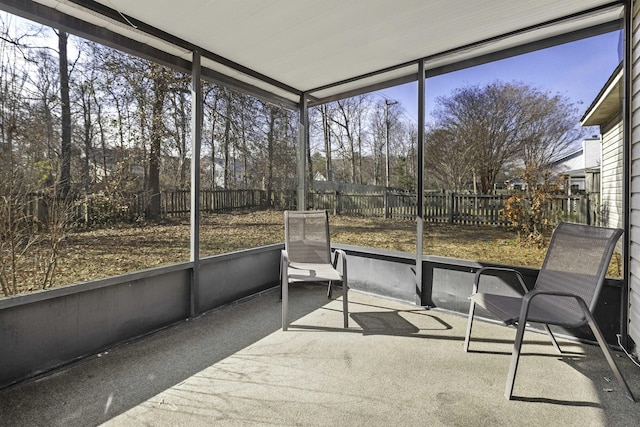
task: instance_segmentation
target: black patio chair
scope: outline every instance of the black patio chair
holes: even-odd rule
[[[282,252],[281,265],[282,329],[286,331],[288,326],[288,284],[296,282],[328,282],[328,298],[332,297],[333,282],[342,281],[344,328],[348,328],[348,288],[346,255],[344,251],[337,249],[332,263],[331,256],[328,215],[327,211],[285,211],[285,248]],[[342,260],[342,272],[338,271],[337,264],[339,256]]]
[[[541,323],[557,351],[562,352],[549,326],[554,325],[569,328],[576,328],[588,324],[613,372],[629,398],[634,401],[634,397],[616,364],[609,348],[592,315],[617,241],[624,230],[569,223],[560,223],[554,231],[541,269],[532,290],[528,291],[520,273],[511,269],[488,267],[476,271],[464,347],[468,352],[476,303],[480,305],[503,321],[505,325],[517,325],[517,329],[505,391],[505,397],[511,400],[523,337],[527,322]],[[478,292],[481,275],[506,271],[515,274],[524,293],[524,297],[515,297]]]

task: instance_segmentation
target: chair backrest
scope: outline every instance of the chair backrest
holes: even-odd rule
[[[536,281],[535,288],[545,290],[567,292],[581,297],[593,313],[616,243],[623,233],[623,229],[597,227],[580,224],[566,223],[560,223],[554,231],[541,269]],[[562,315],[567,321],[565,325],[579,326],[585,323],[585,319],[580,308],[574,299],[566,298],[556,299],[542,297],[546,309],[551,310]]]
[[[285,248],[288,253],[289,261],[293,262],[308,263],[331,263],[328,217],[327,211],[285,211]]]

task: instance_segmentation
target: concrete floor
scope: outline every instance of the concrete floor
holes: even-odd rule
[[[74,364],[65,369],[0,392],[0,426],[198,426],[221,425],[343,425],[510,426],[517,425],[636,426],[640,421],[640,403],[631,403],[619,388],[599,348],[561,340],[565,356],[556,353],[545,335],[527,332],[512,402],[504,399],[503,392],[515,330],[484,322],[476,322],[470,354],[462,351],[467,318],[350,291],[351,326],[343,330],[340,300],[326,301],[325,288],[314,285],[297,285],[290,289],[290,331],[280,331],[280,304],[277,289],[212,312]],[[636,397],[640,400],[640,369],[621,353],[614,355]]]

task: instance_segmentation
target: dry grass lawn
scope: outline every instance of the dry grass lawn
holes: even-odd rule
[[[55,285],[65,285],[188,260],[190,231],[188,219],[176,219],[153,224],[137,225],[124,225],[112,228],[70,233],[65,242],[57,270]],[[521,266],[540,267],[546,249],[521,243],[515,232],[492,226],[469,226],[445,224],[425,224],[424,241],[424,253],[435,255]],[[203,217],[201,231],[201,257],[235,251],[284,241],[283,213],[279,211],[256,211],[213,215]],[[330,216],[332,242],[402,251],[414,253],[416,245],[414,221],[400,221],[377,218],[362,218]],[[609,270],[616,276],[617,264]]]

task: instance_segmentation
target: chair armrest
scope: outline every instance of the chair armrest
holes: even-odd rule
[[[583,299],[579,296],[575,294],[567,292],[560,291],[556,291],[538,290],[534,289],[534,290],[528,292],[524,295],[523,300],[523,304],[530,304],[531,300],[536,297],[540,295],[556,296],[561,297],[568,297],[576,299],[580,303],[586,307],[586,304]]]
[[[333,259],[332,264],[334,268],[337,268],[337,265],[339,257],[342,257],[343,261],[343,265],[346,259],[346,254],[343,250],[339,249],[334,249],[334,255]]]
[[[525,284],[524,279],[521,273],[515,269],[500,267],[483,267],[476,271],[473,288],[472,295],[478,292],[479,283],[481,275],[488,272],[504,272],[511,273],[515,275],[522,289],[525,294],[529,291]]]
[[[281,252],[280,273],[280,280],[282,281],[285,276],[286,278],[287,274],[287,270],[289,262],[288,259],[288,253],[286,249],[282,249]]]
[[[576,301],[583,311],[587,317],[591,317],[591,312],[589,308],[583,298],[575,294],[567,292],[558,291],[536,290],[534,290],[527,292],[522,299],[521,311],[520,314],[519,319],[527,319],[530,304],[535,297],[542,295],[564,297],[572,298],[576,300]]]
[[[337,271],[337,265],[339,256],[342,260],[342,273],[343,277],[346,276],[347,272],[347,259],[346,254],[343,250],[339,249],[334,249],[334,255],[333,266]]]

